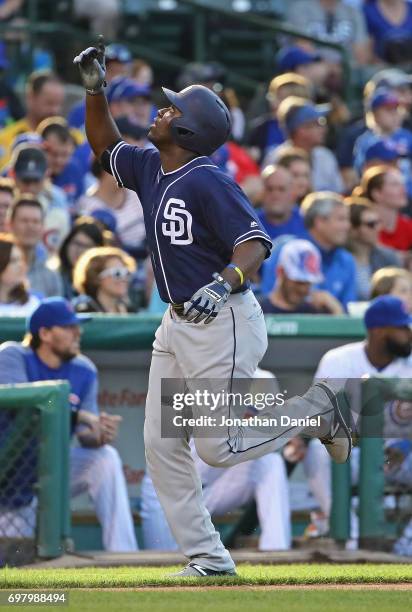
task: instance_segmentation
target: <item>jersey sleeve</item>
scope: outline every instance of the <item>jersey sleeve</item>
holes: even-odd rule
[[[109,149],[104,152],[101,158],[103,168],[108,172],[113,175],[120,187],[125,187],[134,191],[140,196],[140,192],[144,181],[149,179],[153,171],[151,162],[155,156],[159,157],[158,152],[154,149],[146,149],[130,145],[123,141],[119,141]]]
[[[23,353],[19,346],[15,343],[7,342],[0,347],[0,384],[9,384],[26,383],[28,380]]]
[[[259,239],[265,246],[267,251],[266,258],[270,255],[272,241],[261,224],[252,206],[243,192],[236,183],[222,173],[218,175],[213,172],[208,172],[205,176],[199,188],[202,192],[202,204],[204,216],[209,227],[227,249],[233,252],[235,248],[244,242],[254,239]]]

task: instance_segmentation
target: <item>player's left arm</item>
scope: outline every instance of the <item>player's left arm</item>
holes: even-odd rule
[[[268,249],[260,239],[252,239],[238,245],[235,249],[231,261],[230,266],[221,271],[221,276],[232,286],[232,291],[237,289],[246,281],[256,274],[267,255]]]

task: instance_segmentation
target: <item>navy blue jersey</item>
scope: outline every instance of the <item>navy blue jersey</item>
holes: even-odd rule
[[[110,156],[110,170],[121,187],[126,187],[136,192],[142,204],[147,236],[155,278],[162,300],[171,303],[181,303],[187,301],[202,286],[212,282],[212,273],[220,271],[230,263],[234,249],[240,244],[251,239],[261,239],[270,253],[271,241],[245,195],[236,183],[224,173],[207,157],[198,157],[173,172],[166,173],[162,170],[159,152],[155,149],[143,149],[120,142],[112,149]],[[107,160],[103,159],[105,167],[109,170]]]

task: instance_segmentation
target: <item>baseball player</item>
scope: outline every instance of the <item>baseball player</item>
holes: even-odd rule
[[[90,47],[75,58],[86,90],[86,132],[90,145],[106,170],[114,175],[119,185],[136,191],[142,203],[148,244],[155,277],[161,298],[170,305],[155,336],[149,380],[144,434],[147,466],[174,537],[182,551],[191,560],[178,576],[234,575],[236,569],[232,558],[221,542],[204,504],[200,481],[194,466],[189,447],[189,428],[178,437],[161,437],[161,416],[168,407],[161,399],[161,379],[177,379],[182,389],[197,390],[198,379],[227,381],[229,389],[234,378],[251,379],[267,347],[267,334],[263,313],[248,285],[248,280],[258,269],[270,252],[271,242],[243,192],[232,180],[218,169],[208,157],[228,139],[231,127],[228,109],[216,94],[202,85],[193,85],[178,93],[162,88],[169,105],[159,110],[147,136],[156,148],[142,149],[123,142],[110,114],[104,92],[105,72],[104,45],[101,38],[97,47]],[[323,439],[335,460],[345,462],[353,448],[350,427],[330,383],[318,383],[302,397],[292,398],[287,404],[287,412],[292,419],[319,416],[320,427],[305,434]],[[223,427],[211,437],[193,430],[197,453],[207,464],[219,467],[228,467],[278,449],[287,441],[280,430],[271,430],[266,439],[257,435],[254,427]],[[219,422],[230,414],[230,403],[216,406],[215,416]],[[198,403],[192,408],[194,417],[210,415],[210,409]],[[289,431],[287,435],[294,435],[306,428],[302,426]],[[273,414],[280,414],[277,406]]]

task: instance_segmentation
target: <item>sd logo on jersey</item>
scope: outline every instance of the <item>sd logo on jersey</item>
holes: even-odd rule
[[[185,202],[180,199],[170,198],[167,202],[164,209],[163,216],[168,222],[162,222],[162,231],[164,236],[169,236],[172,244],[183,245],[187,245],[193,243],[193,238],[191,230],[192,226],[192,216],[185,208]]]

